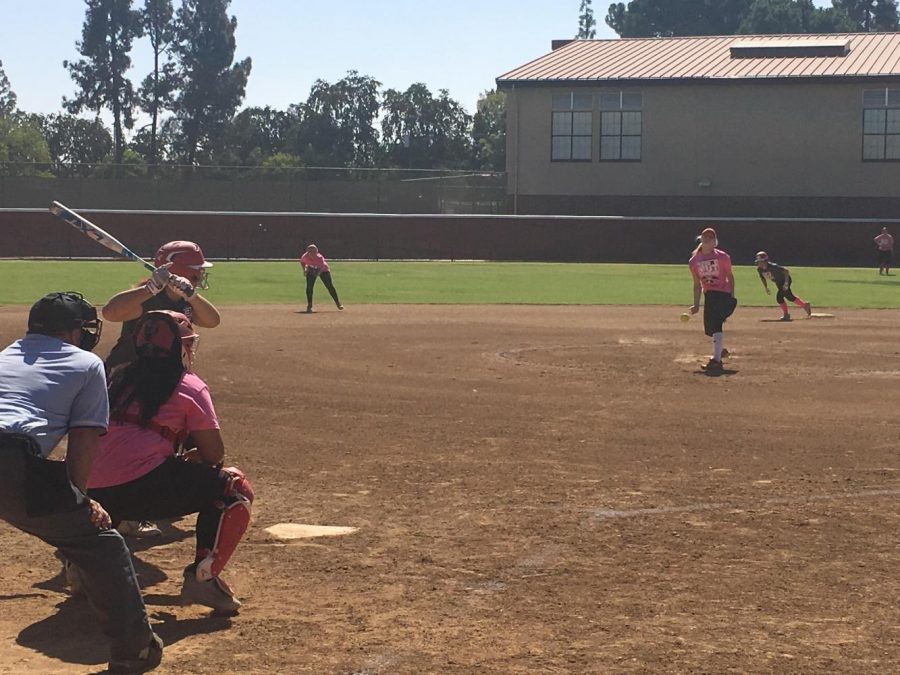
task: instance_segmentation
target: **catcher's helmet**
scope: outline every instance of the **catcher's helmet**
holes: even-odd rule
[[[138,356],[144,358],[179,359],[186,369],[190,370],[199,336],[195,333],[191,322],[184,314],[168,310],[155,310],[146,313],[140,320],[133,333],[134,346]]]
[[[28,332],[55,336],[79,328],[81,333],[78,347],[90,352],[99,341],[102,329],[102,323],[94,306],[83,298],[82,294],[72,291],[50,293],[36,302],[30,310],[28,321]]]
[[[769,258],[768,254],[764,251],[758,251],[755,257],[755,262],[758,263],[763,261],[767,261],[770,259]]]
[[[195,286],[203,289],[208,288],[206,269],[212,267],[212,263],[206,261],[201,248],[196,243],[188,241],[173,241],[165,244],[159,248],[155,255],[154,262],[157,267],[172,263],[169,269],[172,274],[186,278]]]

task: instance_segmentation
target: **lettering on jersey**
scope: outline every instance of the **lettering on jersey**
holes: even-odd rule
[[[698,274],[705,285],[709,285],[713,284],[719,279],[720,273],[719,261],[716,259],[699,261],[697,266]]]

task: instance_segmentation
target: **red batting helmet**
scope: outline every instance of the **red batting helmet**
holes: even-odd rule
[[[172,263],[169,269],[172,274],[186,278],[196,287],[204,289],[208,287],[206,269],[212,267],[212,263],[206,261],[200,247],[196,243],[188,241],[172,241],[161,246],[155,255],[154,262],[157,267]]]
[[[179,357],[186,369],[190,369],[199,336],[195,333],[191,322],[184,314],[168,310],[155,310],[146,313],[140,320],[133,333],[134,346],[140,357],[165,359]]]

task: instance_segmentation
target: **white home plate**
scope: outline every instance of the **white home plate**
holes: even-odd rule
[[[295,539],[345,535],[354,533],[359,529],[355,527],[337,526],[325,526],[301,524],[289,523],[280,523],[267,528],[265,531],[274,536],[281,539]]]

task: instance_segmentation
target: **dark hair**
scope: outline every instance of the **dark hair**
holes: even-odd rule
[[[179,353],[173,358],[140,358],[130,363],[120,365],[111,372],[108,390],[110,403],[110,417],[114,419],[125,415],[133,403],[138,402],[141,427],[147,428],[160,409],[172,396],[185,371]]]

